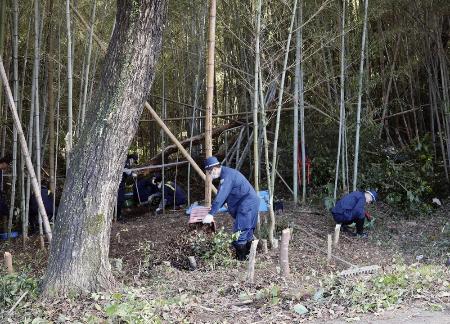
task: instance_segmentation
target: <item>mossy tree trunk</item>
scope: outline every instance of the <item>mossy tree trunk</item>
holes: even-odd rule
[[[121,174],[129,146],[134,135],[144,106],[145,98],[151,86],[155,72],[155,65],[161,46],[161,41],[166,12],[166,0],[118,0],[116,24],[105,59],[99,87],[87,111],[86,122],[71,156],[70,164],[58,214],[56,218],[48,266],[43,283],[43,296],[55,296],[109,289],[114,286],[114,280],[108,259],[111,221]]]

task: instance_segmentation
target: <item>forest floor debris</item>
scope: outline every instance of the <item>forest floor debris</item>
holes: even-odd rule
[[[304,242],[311,243],[326,251],[328,233],[334,232],[334,223],[327,213],[319,209],[302,209],[288,204],[283,214],[277,216],[277,237],[286,226],[293,228],[289,251],[291,274],[288,278],[280,278],[277,251],[270,251],[266,254],[257,253],[254,286],[246,283],[246,262],[240,263],[232,259],[232,255],[219,248],[228,242],[227,230],[231,229],[232,219],[223,213],[216,218],[217,228],[226,228],[212,239],[206,235],[190,232],[187,225],[187,217],[180,211],[154,216],[142,209],[128,210],[126,222],[112,224],[110,257],[112,266],[118,282],[117,291],[110,293],[95,293],[88,296],[72,296],[64,300],[45,302],[37,298],[38,282],[45,269],[47,252],[37,250],[38,240],[31,242],[24,250],[20,238],[9,243],[2,242],[1,253],[7,250],[13,253],[15,267],[20,275],[11,277],[2,273],[0,318],[13,322],[42,319],[42,321],[96,323],[106,320],[116,322],[123,321],[132,323],[173,322],[201,323],[212,322],[224,323],[329,321],[339,319],[349,321],[367,320],[368,313],[375,317],[400,308],[425,309],[439,315],[435,318],[450,321],[450,268],[444,265],[450,251],[449,204],[435,212],[432,221],[423,222],[419,219],[399,220],[386,205],[378,204],[371,212],[378,219],[367,240],[342,235],[338,247],[332,253],[349,262],[360,266],[376,264],[383,268],[378,274],[341,278],[336,273],[349,267],[336,259],[328,263],[324,254]],[[198,269],[190,272],[188,256],[196,256]],[[26,290],[30,291],[9,315],[8,312]]]

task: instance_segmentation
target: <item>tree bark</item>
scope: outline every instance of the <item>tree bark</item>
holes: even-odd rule
[[[114,280],[108,258],[112,213],[123,167],[129,146],[137,128],[147,94],[154,78],[156,61],[161,48],[162,33],[166,14],[166,0],[117,0],[117,9],[116,24],[106,56],[99,86],[92,102],[88,107],[86,119],[90,121],[81,131],[80,137],[71,154],[71,161],[54,229],[56,234],[51,246],[48,266],[43,283],[43,295],[49,297],[66,295],[71,292],[80,293],[114,288]]]

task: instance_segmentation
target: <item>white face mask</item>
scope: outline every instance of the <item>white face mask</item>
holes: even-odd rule
[[[219,178],[220,176],[220,168],[213,168],[211,173],[211,177],[213,180]]]

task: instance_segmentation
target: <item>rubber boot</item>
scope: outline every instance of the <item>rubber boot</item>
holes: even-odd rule
[[[235,244],[236,255],[236,259],[240,261],[245,261],[248,254],[247,249],[247,244]]]

